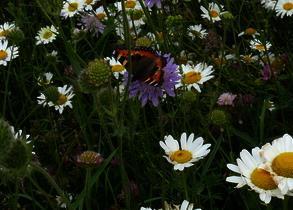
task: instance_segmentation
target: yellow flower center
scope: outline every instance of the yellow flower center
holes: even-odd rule
[[[131,8],[132,9],[136,6],[136,2],[134,1],[126,1],[125,6],[127,8]]]
[[[88,5],[89,5],[94,1],[92,0],[87,0],[84,2]]]
[[[122,65],[113,65],[112,67],[112,71],[115,72],[120,72],[124,70],[124,66]]]
[[[76,11],[78,7],[78,3],[69,3],[68,7],[68,11],[72,12]]]
[[[5,60],[8,56],[7,52],[3,50],[0,50],[0,60]]]
[[[53,32],[51,31],[46,31],[43,35],[44,40],[45,39],[49,39],[51,36],[52,38]]]
[[[253,60],[251,56],[249,55],[244,55],[242,58],[243,61],[247,63],[251,63]]]
[[[289,2],[285,2],[287,3],[283,4],[283,9],[287,11],[289,11],[293,9],[293,3]]]
[[[1,31],[0,32],[0,37],[6,37],[8,35],[9,31],[5,30]]]
[[[262,44],[257,44],[256,43],[255,48],[260,51],[265,51],[265,46]]]
[[[201,80],[202,76],[201,78],[201,73],[199,72],[189,71],[191,72],[188,72],[183,75],[182,82],[185,84],[191,84],[196,83]]]
[[[209,12],[210,16],[210,17],[215,18],[219,16],[219,14],[216,10],[212,10]]]
[[[275,157],[272,163],[272,168],[274,172],[278,175],[285,177],[293,178],[293,152],[285,152],[280,154],[276,157]]]
[[[66,103],[68,99],[66,98],[68,97],[62,94],[60,94],[57,101],[57,105],[62,105]]]
[[[192,158],[192,153],[190,151],[184,150],[179,150],[177,151],[173,153],[172,153],[170,157],[171,161],[176,161],[178,163],[185,163],[191,160]]]
[[[246,29],[245,32],[246,35],[253,35],[257,32],[256,31],[254,28],[250,27]]]
[[[272,190],[277,188],[277,186],[273,179],[271,175],[268,171],[265,170],[260,168],[255,168],[250,177],[252,183],[256,186],[262,189],[267,190]]]
[[[104,13],[97,13],[96,15],[97,19],[102,20],[106,17],[106,14]]]

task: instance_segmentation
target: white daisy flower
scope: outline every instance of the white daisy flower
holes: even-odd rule
[[[224,12],[222,11],[224,7],[222,6],[224,5],[219,5],[213,2],[214,3],[209,3],[209,6],[207,10],[205,7],[201,6],[200,8],[203,13],[201,16],[203,18],[205,18],[212,21],[213,22],[219,21],[221,20],[220,15]]]
[[[261,52],[268,51],[271,47],[272,46],[270,42],[267,42],[263,43],[259,40],[257,39],[252,40],[250,41],[250,45],[251,49],[257,50],[257,51]]]
[[[210,151],[210,149],[207,149],[212,145],[210,144],[203,144],[203,140],[204,141],[202,137],[198,137],[198,138],[194,140],[194,136],[193,132],[187,139],[187,137],[186,133],[182,133],[180,141],[181,146],[179,146],[179,142],[172,137],[171,135],[165,136],[165,137],[164,141],[160,141],[160,146],[164,149],[167,156],[163,156],[167,159],[167,161],[174,165],[174,170],[178,170],[182,171],[185,167],[189,167],[193,165],[193,163],[205,157]]]
[[[194,206],[194,204],[189,202],[190,201],[184,200],[181,205],[174,205],[168,204],[166,201],[164,204],[164,209],[169,210],[202,210],[199,208],[196,209],[192,206]]]
[[[48,97],[45,95],[47,94],[41,93],[41,95],[37,97],[38,104],[43,105],[43,107],[48,106],[50,107],[54,106],[55,110],[60,112],[58,113],[62,114],[63,112],[65,107],[67,106],[73,109],[71,100],[75,94],[74,94],[72,90],[72,86],[69,86],[67,89],[67,85],[62,86],[64,87],[59,87],[56,89],[57,93],[53,92],[53,94],[51,93],[53,96],[54,100],[50,99],[48,95]]]
[[[61,11],[60,15],[64,17],[65,18],[72,17],[78,13],[78,12],[82,11],[85,5],[85,0],[69,0],[67,1],[63,1],[63,9]]]
[[[13,134],[15,139],[17,139],[23,136],[22,133],[23,135],[22,130],[18,130],[16,133],[15,130],[14,126],[10,126],[10,129],[12,133]],[[25,134],[25,138],[26,140],[31,136],[27,134],[26,136]],[[31,143],[29,142],[31,141],[27,142],[27,143]]]
[[[56,36],[58,33],[57,29],[52,25],[51,27],[49,26],[44,27],[39,30],[37,36],[35,37],[37,41],[36,44],[36,45],[43,44],[47,44],[53,42],[56,38]]]
[[[146,207],[148,208],[142,207],[141,206],[140,210],[154,210],[152,208]]]
[[[6,39],[8,34],[12,31],[16,29],[17,29],[17,28],[14,23],[5,22],[4,24],[0,25],[0,40]]]
[[[240,55],[240,60],[245,63],[248,64],[256,62],[258,59],[258,57],[254,55],[250,54],[245,54],[247,55]]]
[[[8,62],[17,57],[18,57],[18,47],[14,46],[15,45],[9,46],[8,45],[8,41],[6,40],[0,40],[0,65],[2,65],[6,66]]]
[[[95,12],[95,16],[101,21],[103,20],[107,20],[108,18],[103,6],[101,6],[97,8]]]
[[[261,4],[267,9],[269,10],[273,10],[274,9],[277,2],[276,0],[261,0]]]
[[[282,193],[286,194],[293,191],[293,138],[289,134],[285,134],[283,137],[273,140],[272,144],[268,143],[263,146],[261,150],[261,155],[266,161],[266,169],[270,171],[273,176],[273,178],[277,184]]]
[[[281,16],[282,19],[285,15],[288,16],[292,16],[293,14],[293,0],[278,0],[276,5],[275,10],[277,12],[277,16]]]
[[[54,81],[52,81],[53,75],[51,72],[47,72],[43,74],[44,75],[38,77],[37,82],[38,80],[38,85],[41,86],[45,86],[50,84]]]
[[[61,115],[63,111],[66,106],[67,106],[73,109],[71,100],[75,94],[74,94],[72,90],[72,86],[71,86],[67,88],[67,85],[62,86],[64,87],[58,87],[59,96],[58,100],[57,100],[54,105],[56,111],[57,109]]]
[[[89,11],[87,10],[92,10],[92,6],[99,0],[84,0],[84,10]]]
[[[57,195],[55,199],[56,199],[58,206],[60,206],[60,208],[67,208],[66,202],[65,202],[64,198],[60,197],[62,196]],[[73,197],[70,193],[68,196],[70,203],[72,201]]]
[[[186,65],[181,65],[183,73],[182,74],[181,85],[180,83],[175,86],[178,87],[179,87],[183,85],[186,85],[189,91],[193,86],[198,92],[202,92],[199,85],[201,85],[215,76],[211,75],[213,72],[213,66],[206,66],[208,65],[204,63],[200,63],[196,65],[196,66],[188,64]]]
[[[112,69],[113,74],[117,80],[119,77],[119,75],[123,75],[124,74],[126,70],[125,67],[115,58],[113,57],[109,58],[111,57],[107,57],[103,60],[108,61],[109,61],[109,65],[111,66],[111,71]]]
[[[264,169],[265,160],[259,155],[260,149],[257,147],[253,149],[251,154],[246,150],[242,150],[240,153],[240,158],[237,158],[237,165],[231,164],[227,164],[227,167],[232,171],[241,175],[239,176],[231,176],[226,178],[226,181],[229,182],[235,183],[237,184],[236,188],[239,188],[245,185],[247,185],[256,192],[259,193],[259,197],[263,202],[267,204],[271,201],[271,197],[276,197],[284,199],[284,195],[282,194],[270,173]]]
[[[188,31],[189,31],[188,34],[192,39],[195,39],[195,37],[198,37],[202,39],[206,37],[208,34],[205,28],[204,30],[201,24],[198,25],[195,25],[189,26]]]
[[[244,31],[243,31],[238,34],[238,37],[245,35],[249,36],[253,36],[251,37],[255,38],[255,36],[259,36],[260,35],[257,31],[257,30],[251,27],[246,28]]]
[[[142,8],[138,0],[124,0],[125,9],[126,11],[131,10],[142,10]],[[122,2],[118,2],[114,3],[114,4],[117,9],[119,11],[117,12],[122,11]]]

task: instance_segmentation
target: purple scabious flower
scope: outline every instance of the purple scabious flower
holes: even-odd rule
[[[171,58],[169,54],[166,54],[162,56],[166,59],[166,64],[162,69],[163,73],[164,71],[163,77],[163,81],[161,85],[159,85],[155,86],[144,82],[144,81],[137,80],[133,81],[129,84],[129,97],[133,97],[138,96],[138,98],[141,102],[143,107],[149,101],[147,100],[151,101],[154,106],[158,106],[159,104],[159,99],[163,97],[164,93],[168,94],[170,96],[174,97],[175,95],[175,85],[180,81],[181,77],[178,70],[178,65],[174,63],[174,58]],[[126,85],[128,80],[128,72],[125,72],[124,77],[124,85]]]
[[[271,69],[269,64],[265,64],[263,68],[262,75],[262,79],[266,81],[270,79],[271,77]]]
[[[103,33],[104,29],[105,29],[105,25],[94,15],[85,15],[81,17],[81,21],[80,25],[84,27],[86,31],[89,31],[95,34],[96,37],[98,37],[99,33]]]
[[[145,3],[149,9],[150,8],[153,7],[155,5],[159,8],[161,8],[161,0],[145,0]]]

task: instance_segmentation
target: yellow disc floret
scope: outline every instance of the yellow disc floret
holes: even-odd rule
[[[125,7],[128,8],[132,9],[136,6],[136,2],[134,1],[128,1],[125,3]]]
[[[113,65],[112,67],[112,71],[115,72],[122,72],[124,70],[124,66],[122,65]]]
[[[92,0],[87,0],[84,2],[88,5],[89,5],[94,1]]]
[[[285,2],[287,3],[283,4],[283,9],[287,11],[289,11],[293,9],[293,3],[289,2]]]
[[[219,14],[216,10],[212,10],[209,12],[210,16],[210,17],[215,18],[219,16]]]
[[[201,73],[199,72],[192,71],[188,72],[183,75],[182,82],[185,84],[192,84],[196,83],[201,80],[202,76],[201,78]]]
[[[254,28],[250,27],[245,30],[245,34],[249,35],[253,35],[257,32],[256,31]]]
[[[58,99],[57,102],[58,105],[62,105],[66,103],[68,99],[66,98],[68,97],[62,94],[60,94]]]
[[[276,157],[275,157],[272,163],[272,168],[273,170],[276,174],[284,177],[293,178],[293,152],[285,152],[280,154]]]
[[[277,186],[273,179],[271,175],[268,171],[265,170],[260,168],[256,168],[252,173],[250,177],[252,183],[259,188],[266,190],[272,190],[277,188]]]
[[[171,154],[170,159],[172,161],[176,161],[178,163],[185,163],[191,160],[192,158],[192,153],[190,151],[184,150],[179,150]]]
[[[7,52],[3,50],[0,50],[0,60],[3,60],[7,58],[8,56]]]
[[[53,32],[51,31],[46,31],[43,35],[44,40],[45,39],[49,39],[51,36],[52,38]]]
[[[68,7],[68,11],[72,12],[76,11],[78,7],[78,3],[69,3]]]

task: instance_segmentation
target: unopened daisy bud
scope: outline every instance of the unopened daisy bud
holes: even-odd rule
[[[54,102],[58,101],[59,97],[59,93],[57,87],[53,86],[50,87],[48,87],[44,92],[45,97],[46,95],[47,101],[51,101]]]
[[[184,101],[192,103],[192,102],[196,101],[197,97],[198,94],[194,91],[186,91],[182,94],[182,98]]]
[[[31,157],[31,152],[29,148],[29,147],[24,140],[17,140],[12,143],[11,147],[8,151],[5,158],[1,161],[4,166],[9,169],[21,169],[27,165]]]
[[[212,111],[209,115],[209,116],[211,123],[217,126],[223,126],[228,124],[229,122],[228,114],[224,111],[222,110],[216,109]]]
[[[138,20],[142,18],[144,14],[142,10],[130,10],[129,13],[130,13],[130,17],[134,20]]]
[[[93,166],[98,166],[102,163],[104,159],[99,153],[92,151],[86,151],[82,153],[77,157],[77,163],[84,166],[95,167]]]
[[[226,11],[222,13],[221,16],[223,19],[229,20],[233,20],[234,18],[233,14],[228,11]]]
[[[183,19],[181,15],[177,15],[175,16],[168,16],[166,22],[167,27],[171,27],[180,25],[181,24]]]
[[[112,73],[110,66],[108,65],[106,61],[100,59],[96,59],[93,61],[89,62],[87,68],[82,71],[79,77],[79,83],[81,87],[84,92],[89,92],[94,91],[103,86],[109,83]]]
[[[23,41],[25,37],[23,31],[18,28],[14,28],[14,29],[10,31],[7,35],[7,39],[10,41],[8,42],[14,45],[17,45]]]
[[[10,146],[14,139],[13,133],[11,131],[10,125],[5,121],[2,119],[0,119],[0,159],[2,159],[2,155],[4,155],[10,147]]]
[[[150,47],[152,43],[152,42],[149,38],[145,37],[141,37],[137,39],[135,44],[136,44],[137,47]]]

